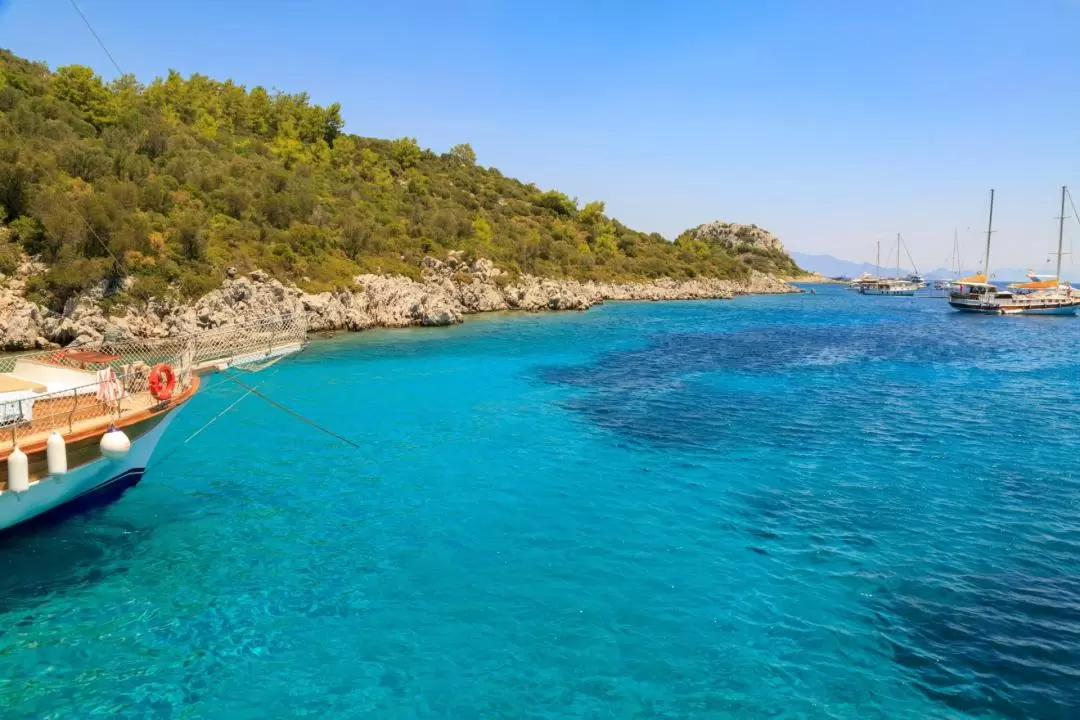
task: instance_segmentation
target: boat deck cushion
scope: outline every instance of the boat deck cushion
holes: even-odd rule
[[[0,393],[28,391],[37,392],[45,392],[48,388],[43,384],[5,373],[0,373]]]

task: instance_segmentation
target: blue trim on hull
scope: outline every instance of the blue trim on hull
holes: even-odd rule
[[[13,526],[0,530],[0,536],[6,536],[11,533],[30,530],[52,525],[72,517],[106,505],[118,499],[124,492],[137,484],[142,479],[146,468],[132,468],[83,493],[56,507]]]

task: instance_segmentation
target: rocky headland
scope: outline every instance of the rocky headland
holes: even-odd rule
[[[778,237],[755,225],[714,221],[683,231],[673,239],[635,229],[609,215],[602,199],[585,201],[514,178],[480,162],[469,143],[458,143],[442,153],[421,146],[414,137],[374,138],[346,132],[340,104],[314,105],[306,93],[287,94],[197,75],[173,74],[146,82],[107,82],[90,67],[71,65],[54,69],[0,49],[0,271],[0,347],[9,350],[92,342],[99,338],[168,337],[284,313],[308,313],[312,331],[362,330],[373,326],[450,325],[472,312],[582,310],[602,301],[725,298],[742,293],[795,292],[775,278],[800,274]],[[612,283],[564,278],[659,277],[647,282]]]
[[[462,322],[465,315],[484,312],[585,310],[607,300],[652,300],[729,299],[740,294],[771,294],[801,292],[798,288],[763,272],[751,271],[746,280],[704,278],[624,283],[604,283],[522,276],[511,277],[485,259],[466,262],[459,253],[450,253],[447,259],[425,258],[419,281],[401,276],[357,275],[353,289],[309,294],[293,285],[283,283],[258,270],[242,275],[231,269],[221,287],[190,303],[152,299],[108,316],[103,309],[101,288],[71,299],[59,314],[26,299],[24,278],[36,269],[28,259],[0,288],[0,346],[8,350],[44,348],[58,345],[91,343],[101,338],[164,338],[285,313],[308,313],[311,331],[359,331],[374,327],[443,326]]]
[[[690,231],[695,239],[716,243],[731,249],[742,247],[753,248],[764,251],[784,253],[785,249],[781,240],[771,232],[752,224],[733,223],[718,220],[700,225]]]

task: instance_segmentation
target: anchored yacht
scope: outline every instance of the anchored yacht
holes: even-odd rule
[[[1057,258],[1057,270],[1053,278],[1045,279],[1035,276],[1026,283],[1011,284],[1005,291],[990,283],[985,271],[989,266],[993,214],[994,190],[990,196],[990,208],[983,273],[953,282],[956,289],[950,293],[948,303],[954,308],[961,311],[1003,315],[1075,315],[1080,307],[1080,293],[1069,284],[1060,280],[1064,222],[1064,207],[1067,187],[1063,185],[1062,189]]]
[[[926,285],[916,270],[917,282],[913,280],[911,275],[904,279],[900,275],[900,262],[901,236],[897,233],[897,258],[896,277],[892,278],[869,277],[859,280],[856,288],[861,295],[913,296],[918,289]],[[880,241],[878,247],[877,264],[880,268]]]

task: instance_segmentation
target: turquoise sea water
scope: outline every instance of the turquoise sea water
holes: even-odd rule
[[[628,718],[744,717],[823,718],[1070,718],[1080,713],[1080,318],[963,317],[939,301],[865,297],[823,287],[816,296],[742,298],[729,302],[612,304],[579,314],[479,316],[456,328],[374,332],[316,342],[304,355],[248,378],[276,398],[361,443],[354,451],[250,397],[185,445],[184,439],[243,392],[220,378],[212,380],[170,430],[145,481],[117,502],[64,523],[0,540],[0,701],[3,717]]]

